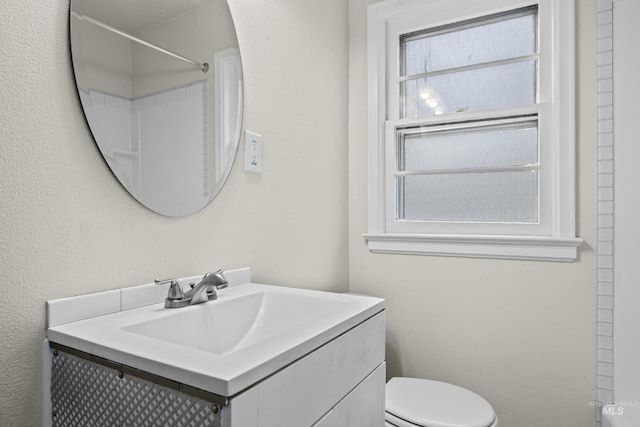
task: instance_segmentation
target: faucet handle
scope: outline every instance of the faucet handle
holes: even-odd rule
[[[170,282],[170,286],[167,298],[169,300],[179,300],[184,299],[185,296],[181,286],[177,279],[165,279],[163,280],[155,279],[155,285],[164,285]]]
[[[217,289],[223,289],[228,286],[228,282],[226,278],[223,273],[222,268],[214,272],[208,272],[203,276],[203,280],[208,279],[214,282],[213,286]]]

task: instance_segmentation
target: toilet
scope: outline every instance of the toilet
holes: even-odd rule
[[[452,384],[432,380],[402,377],[394,377],[387,382],[385,393],[385,427],[498,427],[497,417],[491,405],[483,398],[474,392]]]

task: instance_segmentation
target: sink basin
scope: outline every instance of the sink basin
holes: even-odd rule
[[[173,309],[165,316],[129,325],[121,328],[125,331],[167,342],[219,355],[229,354],[281,334],[288,330],[318,319],[322,316],[329,316],[336,311],[336,305],[348,303],[348,298],[323,298],[316,295],[299,295],[268,289],[232,298],[222,298],[216,302],[197,305],[181,309]]]
[[[165,309],[163,302],[51,327],[46,332],[50,341],[222,396],[230,398],[384,310],[384,300],[378,298],[248,283],[219,290],[217,300],[178,309]]]

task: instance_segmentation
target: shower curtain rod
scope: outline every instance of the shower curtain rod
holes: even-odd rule
[[[143,40],[125,32],[86,15],[82,15],[72,12],[73,15],[80,20],[85,20],[103,28],[113,32],[140,44],[144,45],[183,61],[191,64],[199,68],[203,73],[207,73],[209,69],[209,63],[200,63],[178,54]]]

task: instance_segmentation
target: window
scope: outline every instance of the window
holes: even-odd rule
[[[390,0],[369,5],[369,181],[369,231],[365,236],[371,251],[573,261],[581,240],[575,237],[574,210],[573,2],[568,0],[515,1],[511,0],[447,0]]]

